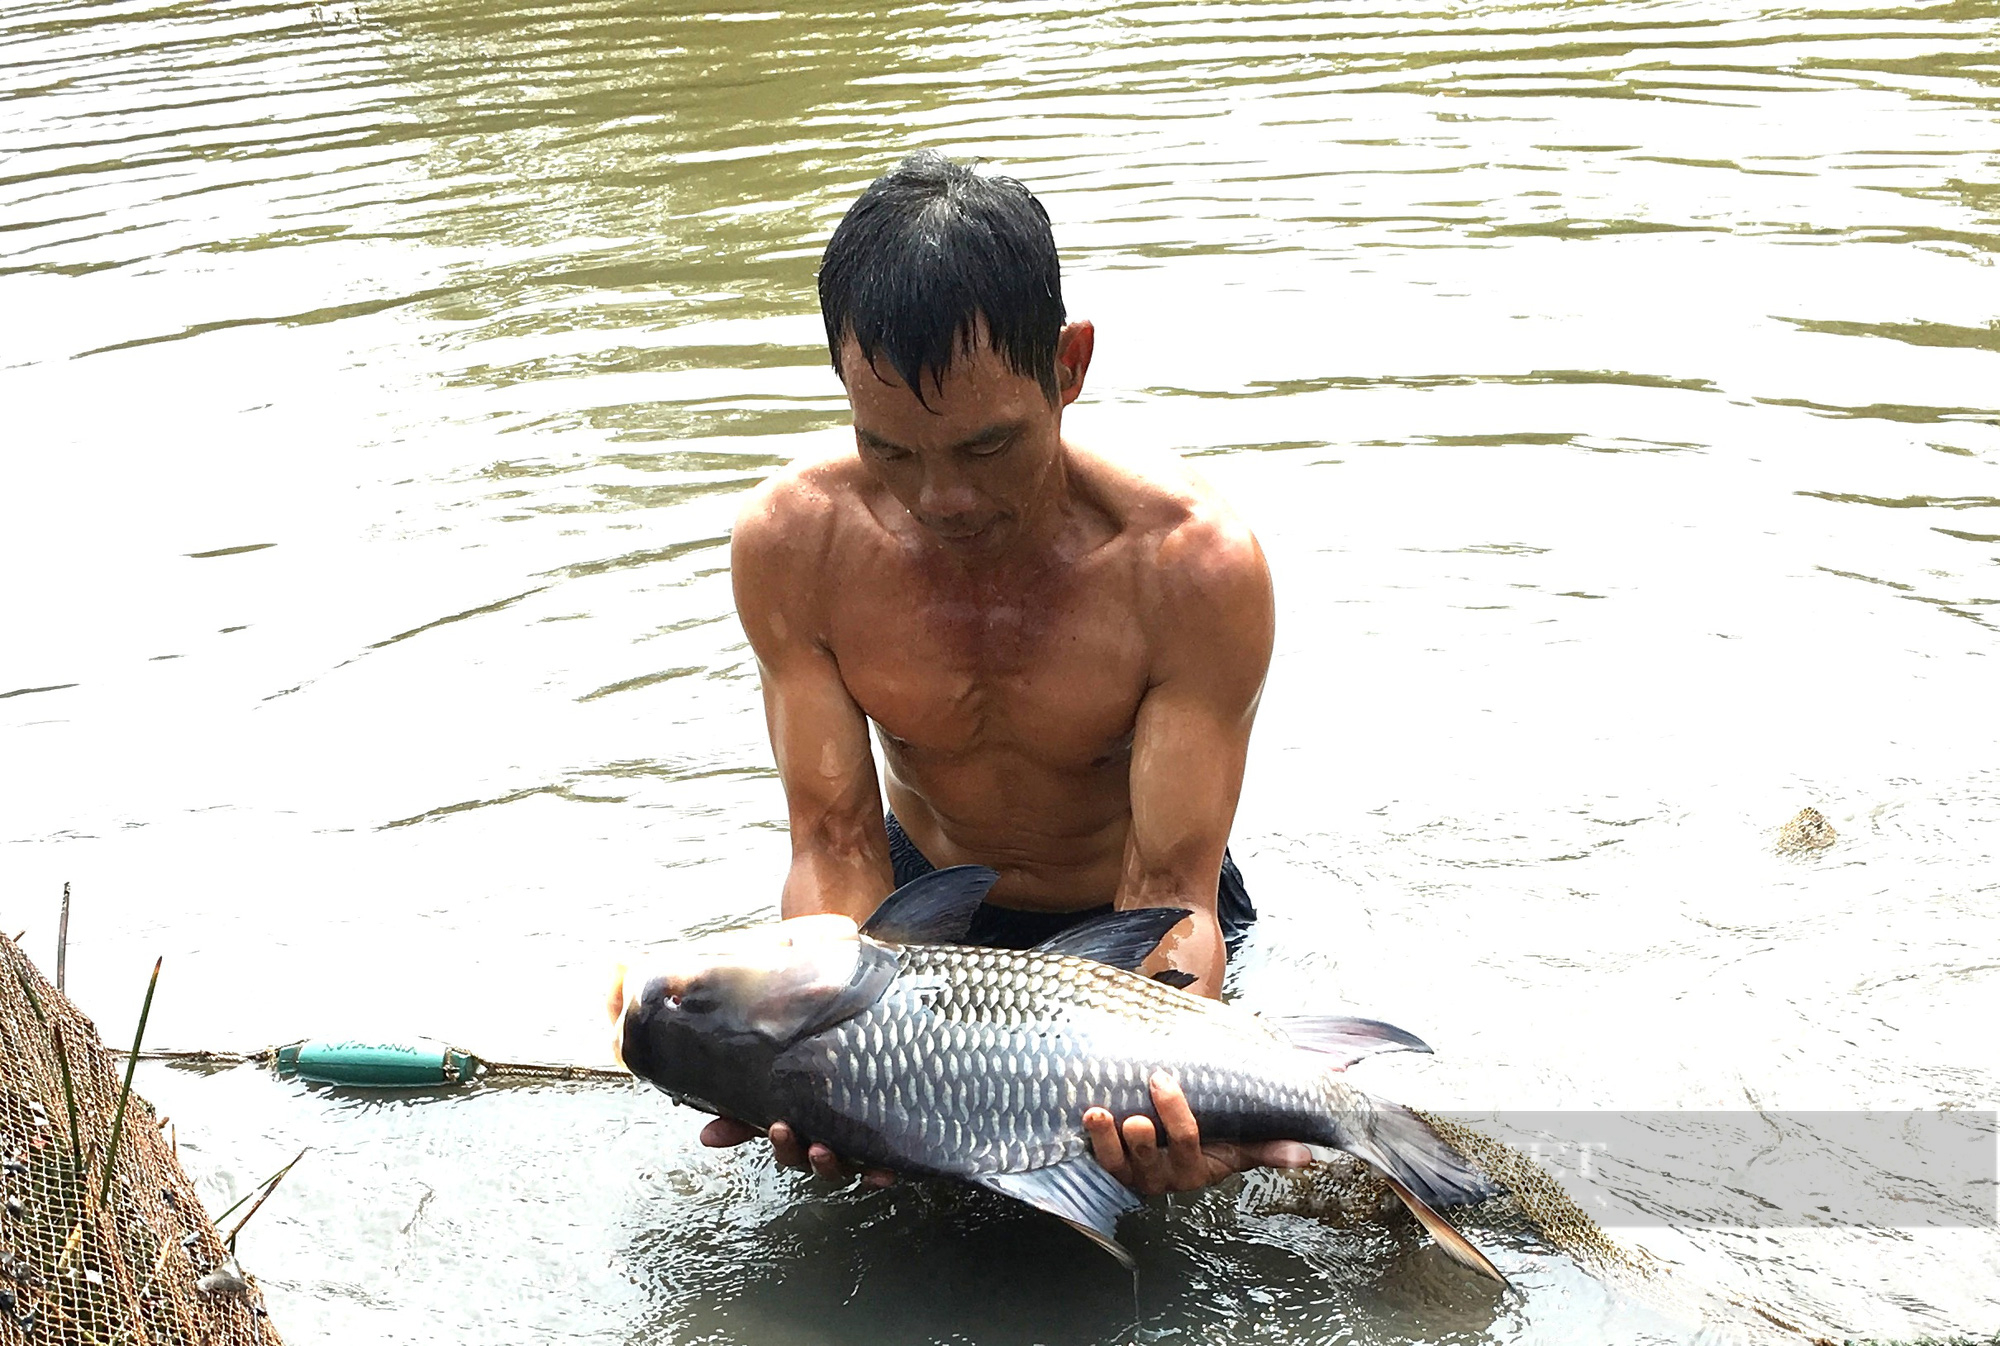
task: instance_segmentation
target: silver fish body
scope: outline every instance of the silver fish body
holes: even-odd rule
[[[638,1075],[683,1103],[765,1127],[780,1120],[853,1162],[968,1181],[1055,1213],[1129,1263],[1114,1237],[1116,1217],[1138,1203],[1093,1158],[1081,1121],[1088,1107],[1155,1116],[1149,1081],[1161,1069],[1175,1074],[1206,1140],[1293,1140],[1338,1148],[1372,1163],[1452,1256],[1500,1280],[1500,1273],[1431,1207],[1482,1200],[1496,1191],[1411,1112],[1350,1087],[1341,1070],[1370,1051],[1429,1048],[1402,1031],[1370,1020],[1316,1017],[1272,1022],[1233,1006],[1192,995],[1130,971],[1185,911],[1120,912],[1023,952],[929,942],[964,926],[993,875],[967,867],[931,875],[891,896],[863,930],[841,917],[816,915],[693,942],[667,953],[661,971],[623,981],[613,997],[619,1058]]]
[[[1059,953],[911,945],[899,951],[898,976],[868,1010],[788,1048],[773,1061],[773,1115],[852,1159],[889,1168],[958,1177],[1032,1171],[1077,1158],[1088,1151],[1080,1118],[1093,1105],[1122,1116],[1154,1112],[1148,1080],[1161,1069],[1175,1073],[1207,1140],[1291,1139],[1338,1145],[1340,1120],[1367,1112],[1370,1100],[1257,1016],[1105,964]]]

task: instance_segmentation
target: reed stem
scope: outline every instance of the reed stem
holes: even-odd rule
[[[69,922],[71,906],[71,884],[66,880],[63,886],[56,959],[56,986],[59,992],[66,992],[66,957]]]
[[[133,1045],[128,1061],[120,1094],[115,1108],[98,1200],[99,1209],[105,1207],[109,1200],[117,1154],[137,1063],[163,959],[156,960],[143,1003]]]
[[[80,1141],[79,1116],[76,1101],[72,1075],[67,1057],[66,1045],[59,1025],[51,1025],[51,1031],[63,1087],[72,1144],[71,1159],[73,1173],[81,1177],[85,1171],[84,1157]]]

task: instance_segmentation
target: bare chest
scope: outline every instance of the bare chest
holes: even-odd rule
[[[1095,565],[1008,589],[943,588],[904,568],[878,572],[854,586],[831,630],[833,651],[851,695],[903,753],[955,759],[998,750],[1024,755],[1052,768],[1086,770],[1122,759],[1148,679],[1147,642],[1128,590],[1114,567]]]

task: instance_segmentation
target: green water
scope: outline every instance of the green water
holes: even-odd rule
[[[60,883],[76,885],[70,988],[112,1040],[128,1032],[153,955],[167,959],[149,1036],[161,1046],[257,1047],[314,1034],[430,1033],[497,1057],[603,1060],[602,989],[625,951],[773,911],[786,847],[752,666],[729,607],[726,537],[738,493],[792,455],[838,442],[844,417],[811,298],[818,248],[859,187],[912,147],[986,159],[1034,186],[1055,219],[1071,311],[1098,323],[1098,354],[1072,436],[1187,452],[1258,529],[1279,583],[1280,636],[1233,845],[1265,916],[1235,979],[1248,1004],[1354,1010],[1419,1031],[1439,1054],[1356,1069],[1368,1088],[1432,1108],[1995,1108],[2000,873],[2000,7],[1991,1],[1803,10],[1709,0],[1554,4],[952,3],[714,11],[588,0],[573,4],[0,3],[0,907],[48,966]],[[1132,1339],[1130,1285],[1065,1232],[982,1201],[915,1187],[857,1200],[694,1145],[696,1119],[634,1089],[553,1088],[411,1102],[334,1096],[242,1071],[209,1075],[142,1072],[214,1208],[312,1145],[242,1244],[289,1342],[1082,1342]],[[1126,1230],[1142,1266],[1140,1338],[1161,1342],[1704,1341],[1775,1329],[1728,1306],[1755,1300],[1814,1333],[1936,1337],[2000,1326],[1996,1231],[1705,1230],[1635,1173],[1620,1192],[1668,1226],[1621,1233],[1680,1269],[1671,1295],[1603,1285],[1527,1243],[1492,1248],[1523,1294],[1496,1300],[1400,1230],[1343,1231],[1226,1194],[1151,1209]],[[1817,862],[1774,856],[1775,828],[1812,803],[1842,838]]]

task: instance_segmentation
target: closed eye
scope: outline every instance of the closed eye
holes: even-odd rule
[[[909,450],[857,428],[856,439],[861,449],[880,461],[891,462],[900,461],[911,456]]]

